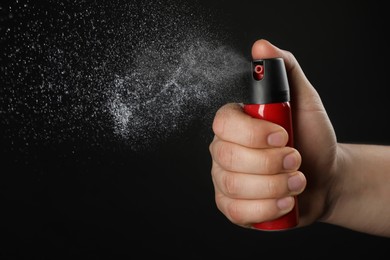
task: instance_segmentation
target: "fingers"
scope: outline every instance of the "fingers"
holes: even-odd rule
[[[299,153],[294,148],[288,147],[268,149],[258,149],[250,148],[222,140],[217,137],[214,140],[210,145],[210,152],[214,161],[221,167],[227,171],[236,172],[241,172],[249,174],[276,174],[282,172],[297,170],[301,163],[301,158]]]
[[[259,223],[277,218],[291,211],[295,205],[295,201],[294,197],[289,196],[278,200],[273,199],[251,200],[236,200],[223,196],[219,196],[217,193],[216,200],[218,209],[232,222],[238,225],[250,228],[253,223]]]
[[[306,178],[299,170],[302,161],[300,154],[296,149],[286,146],[288,139],[288,134],[281,126],[264,120],[253,118],[246,114],[238,104],[227,104],[218,110],[214,118],[213,129],[215,136],[209,147],[212,158],[212,178],[215,189],[215,198],[217,206],[224,215],[234,223],[244,226],[250,227],[252,223],[267,221],[283,215],[292,210],[295,202],[294,196],[301,193],[306,186]]]
[[[241,107],[237,104],[227,104],[220,108],[217,112],[214,119],[212,128],[216,136],[223,140],[239,144],[248,147],[256,148],[279,147],[286,145],[288,139],[288,135],[285,129],[278,125],[266,121],[253,118],[243,112]]]
[[[217,163],[213,162],[212,173],[212,178],[215,189],[215,201],[218,208],[230,221],[238,225],[249,227],[254,223],[266,221],[279,217],[287,213],[293,209],[295,202],[294,196],[299,194],[306,188],[306,178],[300,171],[271,175],[260,175],[232,172],[227,171],[220,167]]]
[[[301,193],[306,186],[306,177],[299,171],[301,160],[300,152],[291,147],[269,145],[269,137],[274,131],[279,132],[279,126],[263,120],[248,118],[238,105],[229,104],[221,108],[223,112],[217,113],[214,128],[217,134],[209,147],[212,158],[212,168],[211,172],[215,190],[215,198],[217,206],[232,222],[243,226],[250,227],[252,223],[262,222],[279,217],[292,210],[295,202],[293,196]],[[287,133],[282,132],[281,143],[285,144],[288,138]]]
[[[217,163],[214,163],[212,171],[213,182],[218,192],[229,198],[241,200],[268,199],[274,199],[281,198],[288,196],[296,195],[303,191],[303,190],[306,185],[306,178],[301,172],[295,171],[283,174],[267,175],[259,175],[240,173],[227,171],[219,166]]]

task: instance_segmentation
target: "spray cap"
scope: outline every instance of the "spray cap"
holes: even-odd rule
[[[286,71],[284,62],[282,58],[272,58],[268,59],[264,59],[254,60],[251,63],[251,70],[250,77],[249,88],[246,94],[246,104],[260,104],[275,103],[286,102],[290,101],[290,96],[289,85]]]

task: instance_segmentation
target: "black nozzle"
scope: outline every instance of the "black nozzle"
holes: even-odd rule
[[[251,73],[247,73],[250,75],[245,101],[244,103],[249,104],[260,104],[275,103],[286,102],[290,101],[290,93],[288,80],[284,62],[282,58],[272,58],[268,59],[264,59],[254,60],[251,63]]]

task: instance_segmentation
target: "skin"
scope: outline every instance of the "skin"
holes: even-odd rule
[[[212,160],[211,172],[215,193],[215,201],[218,208],[232,223],[250,229],[253,223],[261,222],[274,219],[291,211],[294,205],[293,196],[298,195],[299,221],[297,228],[309,225],[317,221],[340,226],[353,230],[379,236],[390,237],[390,147],[378,145],[338,143],[335,132],[319,95],[306,77],[294,55],[273,45],[269,41],[262,39],[254,43],[252,49],[252,59],[280,57],[284,59],[291,89],[294,132],[294,148],[287,147],[288,133],[281,127],[268,121],[252,118],[243,112],[241,104],[230,103],[223,106],[217,111],[212,126],[215,136],[209,147]]]

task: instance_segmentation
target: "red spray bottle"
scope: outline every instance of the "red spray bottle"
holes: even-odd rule
[[[289,138],[287,146],[293,147],[293,132],[290,99],[290,93],[288,80],[284,62],[282,58],[273,58],[269,59],[253,60],[251,64],[251,72],[250,76],[249,89],[245,96],[247,96],[244,105],[244,111],[252,117],[273,122],[283,127],[289,133]],[[253,227],[262,230],[283,230],[295,227],[298,223],[298,212],[297,199],[295,196],[295,205],[292,211],[274,220],[254,224]]]

